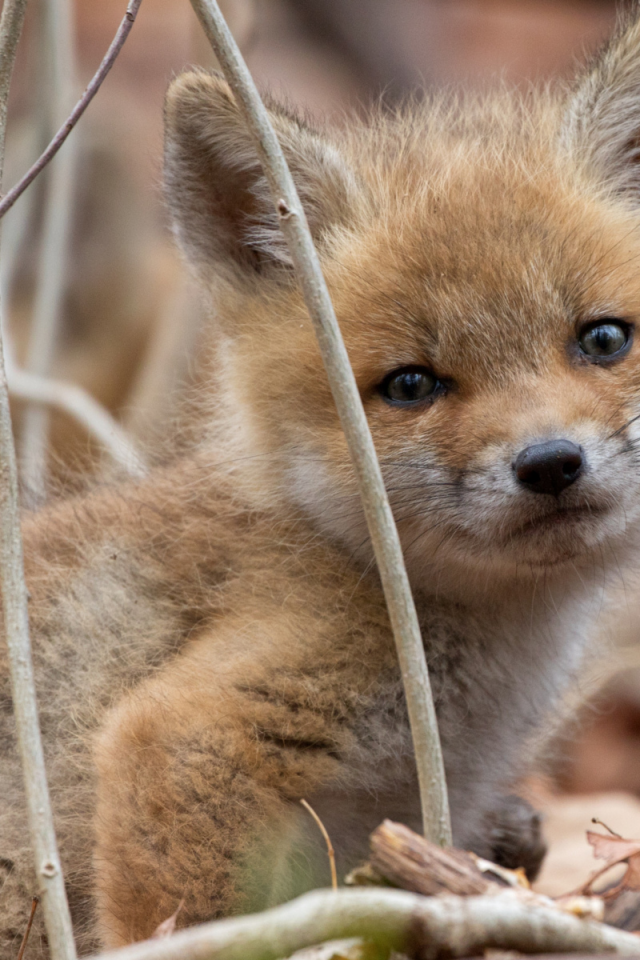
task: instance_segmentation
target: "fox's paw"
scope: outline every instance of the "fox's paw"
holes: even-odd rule
[[[493,810],[485,818],[487,844],[490,850],[489,858],[499,865],[512,869],[523,868],[529,880],[534,880],[539,871],[547,849],[542,832],[542,816],[524,799],[516,795],[508,795],[501,798]]]

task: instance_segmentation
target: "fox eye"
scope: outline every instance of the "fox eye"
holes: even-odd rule
[[[414,366],[400,369],[392,372],[385,378],[380,387],[380,392],[385,400],[398,404],[415,404],[425,400],[431,398],[441,390],[442,386],[440,382],[429,370],[423,367]]]
[[[580,348],[584,354],[595,359],[601,358],[605,359],[612,358],[621,352],[626,347],[630,340],[630,328],[628,324],[615,320],[604,320],[590,326],[580,334],[579,339]]]

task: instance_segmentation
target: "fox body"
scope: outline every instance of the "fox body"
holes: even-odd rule
[[[307,798],[324,819],[344,869],[365,854],[368,831],[385,815],[420,824],[414,760],[394,646],[349,457],[308,318],[288,262],[264,179],[236,105],[223,80],[192,72],[175,80],[167,97],[166,184],[177,237],[215,306],[216,351],[198,451],[138,483],[104,488],[50,508],[25,520],[25,552],[41,719],[63,865],[81,949],[143,939],[184,900],[183,925],[274,903],[329,877],[320,837],[298,800]],[[443,742],[456,844],[496,857],[508,831],[499,823],[504,797],[526,769],[532,741],[553,715],[581,664],[608,585],[635,557],[640,516],[640,348],[633,339],[640,312],[640,23],[633,17],[571,90],[424,103],[336,131],[317,132],[274,103],[270,109],[312,227],[384,473],[418,607]],[[0,937],[4,951],[20,937],[36,881],[28,843],[6,661],[0,660],[0,878]],[[503,858],[517,864],[531,855],[527,823]]]

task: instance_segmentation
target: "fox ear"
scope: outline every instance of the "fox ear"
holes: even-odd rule
[[[175,229],[180,243],[190,261],[206,276],[213,268],[246,271],[278,270],[282,275],[290,266],[288,252],[280,230],[271,195],[252,141],[229,87],[222,78],[203,72],[191,72],[178,77],[169,88],[165,108],[165,187]],[[347,218],[354,181],[337,149],[284,108],[268,103],[271,118],[286,156],[314,237],[320,244],[327,230]]]
[[[592,170],[616,192],[629,196],[636,202],[640,202],[640,19],[635,5],[636,15],[622,19],[613,37],[588,71],[581,77],[569,101],[563,129],[563,140],[568,147],[586,160]]]

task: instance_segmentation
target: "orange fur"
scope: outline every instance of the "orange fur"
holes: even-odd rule
[[[176,232],[213,303],[216,356],[198,453],[137,485],[107,488],[50,509],[26,522],[25,543],[43,731],[72,909],[82,946],[119,945],[146,936],[185,899],[180,924],[271,904],[329,878],[322,844],[297,801],[305,796],[325,820],[344,869],[365,852],[368,830],[385,814],[416,824],[418,807],[410,739],[394,648],[349,459],[315,342],[253,149],[228,89],[219,78],[193,72],[175,80],[167,100],[166,180]],[[533,858],[531,831],[511,834],[499,821],[504,797],[529,760],[531,746],[579,670],[606,587],[637,551],[640,348],[636,343],[614,363],[592,363],[577,347],[583,325],[607,316],[638,323],[640,299],[636,148],[640,131],[640,24],[633,18],[574,90],[426,103],[337,132],[316,132],[275,104],[271,111],[307,209],[388,485],[416,598],[441,726],[456,842],[489,856]],[[19,936],[33,883],[3,664],[0,721],[3,757],[0,826],[3,942]],[[579,480],[557,496],[535,496],[516,481],[513,462],[523,448],[552,438],[579,444],[586,464]],[[386,402],[379,387],[389,373],[407,365],[428,367],[445,385],[435,400],[403,408]]]

